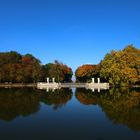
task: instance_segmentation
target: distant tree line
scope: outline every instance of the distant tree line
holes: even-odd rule
[[[0,53],[0,83],[10,82],[11,83],[35,83],[39,81],[46,81],[46,77],[51,77],[49,78],[55,77],[57,82],[70,82],[71,80],[72,74],[72,70],[68,66],[61,63],[57,61],[54,62],[56,63],[50,63],[45,65],[41,65],[41,64],[40,60],[39,60],[32,55],[30,54],[22,55],[14,51],[10,51],[12,52],[6,52]]]
[[[140,84],[140,50],[136,48],[132,45],[128,45],[122,50],[118,51],[114,51],[114,50],[109,53],[106,54],[104,58],[100,63],[96,65],[86,64],[83,65],[78,67],[75,72],[76,81],[79,82],[90,82],[93,77],[96,79],[100,77],[102,82],[106,81],[113,85],[118,85],[125,86],[135,84]],[[35,83],[39,81],[46,81],[47,76],[48,77],[52,78],[54,77],[56,82],[72,82],[72,77],[73,73],[71,68],[64,64],[58,61],[54,61],[54,63],[50,63],[43,65],[41,64],[40,60],[39,60],[32,55],[30,54],[22,55],[16,52],[12,51],[10,52],[4,52],[0,53],[0,83],[10,82],[13,83]]]

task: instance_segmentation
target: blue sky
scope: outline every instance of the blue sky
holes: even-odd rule
[[[80,65],[88,63],[95,64],[99,63],[106,53],[113,49],[118,50],[123,49],[127,44],[132,44],[138,48],[140,48],[140,0],[0,0],[0,52],[13,50],[19,52],[22,54],[30,53],[40,59],[43,64],[47,63],[52,62],[57,59],[70,66],[74,70]]]

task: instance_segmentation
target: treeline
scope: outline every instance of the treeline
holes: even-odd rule
[[[132,45],[129,45],[122,50],[118,51],[114,51],[114,50],[109,53],[106,54],[104,58],[100,63],[96,65],[86,64],[78,67],[76,71],[75,72],[76,81],[79,82],[90,82],[94,76],[95,80],[99,77],[101,78],[101,82],[108,82],[113,85],[118,85],[125,86],[135,84],[140,84],[140,50],[136,48]],[[50,63],[43,65],[41,64],[40,60],[39,60],[32,55],[30,54],[22,55],[16,52],[12,51],[11,52],[1,53],[0,54],[0,83],[10,82],[13,83],[35,83],[39,81],[46,81],[47,76],[48,77],[52,78],[54,77],[56,82],[71,82],[73,73],[71,68],[64,64],[58,61],[53,62],[55,63]]]
[[[14,51],[9,52],[1,53],[0,54],[0,83],[10,82],[11,83],[35,83],[39,81],[46,81],[46,77],[55,77],[57,82],[70,82],[71,80],[72,74],[72,70],[68,66],[56,61],[54,63],[50,63],[45,65],[41,65],[41,64],[40,60],[39,60],[32,55],[30,54],[22,55]]]
[[[129,85],[140,84],[140,50],[136,48],[132,45],[128,45],[122,50],[118,51],[114,51],[114,50],[107,54],[106,54],[104,58],[99,64],[95,65],[88,65],[88,64],[78,67],[75,73],[77,83],[78,82],[90,82],[92,77],[94,77],[97,79],[96,77],[100,77],[102,81],[106,81],[113,85],[118,85],[125,86]]]

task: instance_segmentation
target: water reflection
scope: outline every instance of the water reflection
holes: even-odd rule
[[[39,102],[39,94],[36,94],[34,90],[30,89],[0,89],[0,118],[1,120],[10,121],[17,117],[18,116],[27,116],[34,113],[38,111],[40,107]]]
[[[105,94],[100,96],[98,103],[102,108],[104,112],[105,112],[107,116],[113,123],[118,124],[123,124],[132,129],[136,131],[139,131],[140,129],[140,91],[135,89],[112,89],[107,93]]]
[[[135,131],[140,131],[140,90],[136,89],[125,89],[114,88],[116,89],[105,90],[105,91],[101,90],[100,93],[96,89],[94,92],[91,90],[82,89],[78,89],[74,90],[75,92],[74,96],[82,105],[86,105],[87,109],[89,104],[91,108],[93,105],[98,105],[106,115],[107,118],[114,124],[122,124]],[[0,89],[0,118],[1,120],[10,121],[20,116],[21,116],[25,117],[38,112],[42,106],[41,103],[46,106],[45,110],[49,105],[54,110],[61,109],[61,107],[67,107],[64,105],[67,105],[69,101],[70,101],[74,100],[72,99],[73,93],[71,89],[57,89],[53,91],[46,92],[45,90],[29,89],[24,88],[22,89]],[[82,109],[83,106],[79,107]]]
[[[40,110],[40,103],[42,102],[49,106],[51,105],[55,110],[62,107],[63,106],[71,99],[72,95],[72,90],[70,89],[56,89],[55,91],[51,91],[47,92],[44,90],[37,90],[30,88],[16,89],[12,88],[10,89],[0,89],[0,119],[3,120],[7,121],[11,121],[17,117],[19,116],[23,116],[24,117],[37,112]]]
[[[65,106],[68,101],[71,100],[72,96],[72,90],[70,89],[64,88],[66,89],[61,89],[51,90],[46,93],[42,94],[41,97],[41,101],[46,104],[49,105],[53,106],[53,109],[58,110],[56,109],[63,107],[61,106]]]
[[[93,105],[97,103],[97,98],[95,94],[94,95],[95,91],[93,94],[92,90],[87,90],[83,88],[79,89],[81,88],[77,88],[76,91],[75,95],[79,102],[85,105],[89,105],[93,104]]]
[[[130,128],[136,131],[139,131],[140,129],[140,91],[136,89],[132,89],[122,88],[121,89],[117,88],[111,89],[107,91],[101,91],[100,93],[94,92],[90,91],[92,90],[81,89],[77,89],[75,95],[79,102],[85,105],[93,105],[97,104],[101,107],[103,112],[105,112],[106,115],[108,119],[109,119],[115,124],[121,124],[125,125]]]

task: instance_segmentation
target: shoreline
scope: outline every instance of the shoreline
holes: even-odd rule
[[[1,83],[0,86],[0,88],[7,87],[11,88],[9,87],[13,88],[12,87],[14,88],[15,87],[19,88],[17,87],[30,87],[37,88],[37,83],[29,83],[25,84],[21,83]],[[140,88],[140,85],[133,85],[125,86],[121,86],[115,85],[117,86],[113,85],[110,85],[110,88],[119,88],[123,87],[128,88]],[[82,82],[81,84],[83,84]]]
[[[17,83],[11,83],[13,84],[9,83],[8,84],[6,83],[2,83],[4,84],[0,84],[0,88],[7,87],[18,87],[16,88],[21,87],[37,87],[37,84],[35,83],[36,84],[32,83],[27,84]]]

